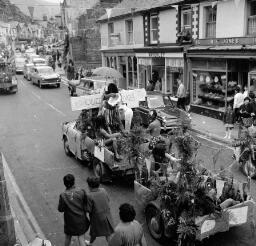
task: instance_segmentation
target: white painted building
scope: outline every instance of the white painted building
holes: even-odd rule
[[[177,11],[173,4],[181,1],[171,1],[161,0],[157,1],[151,0],[124,0],[99,20],[101,27],[101,42],[102,60],[103,66],[108,66],[118,69],[123,75],[126,80],[127,88],[142,87],[146,87],[149,80],[154,80],[159,79],[162,84],[161,92],[175,94],[177,90],[177,78],[183,78],[184,73],[183,46],[177,43],[177,34],[178,30],[177,21]]]
[[[195,2],[191,5],[193,37],[195,41],[195,45],[188,49],[187,54],[189,71],[188,72],[188,80],[190,85],[191,107],[196,113],[204,114],[221,119],[227,105],[233,103],[233,99],[236,87],[239,86],[243,89],[247,87],[256,94],[256,61],[256,1],[252,0],[223,0],[214,2],[201,1]]]

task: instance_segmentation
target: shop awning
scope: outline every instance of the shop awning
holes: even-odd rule
[[[217,58],[238,59],[256,59],[256,45],[230,45],[224,46],[220,45],[218,46],[194,46],[187,49],[187,57],[194,58],[192,57],[199,58]]]

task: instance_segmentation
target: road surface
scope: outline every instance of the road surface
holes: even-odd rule
[[[61,136],[61,123],[67,121],[74,119],[78,116],[79,112],[71,112],[70,101],[67,86],[63,85],[59,89],[55,88],[47,88],[41,89],[27,81],[23,79],[23,76],[19,75],[19,92],[15,95],[0,95],[0,143],[1,141],[0,151],[3,152],[18,185],[22,191],[23,195],[42,230],[46,236],[54,245],[59,246],[64,245],[63,225],[63,217],[57,210],[58,199],[59,195],[64,189],[62,178],[68,173],[75,174],[77,186],[87,189],[86,178],[92,175],[92,171],[75,159],[64,154]],[[196,158],[210,169],[217,170],[221,167],[230,169],[234,172],[234,176],[245,181],[245,177],[241,174],[231,158],[232,154],[232,150],[207,140],[201,139],[202,145]],[[118,213],[118,208],[122,202],[129,202],[135,205],[132,185],[122,182],[104,186],[109,194],[111,199],[111,208],[113,215],[115,224],[119,222]],[[209,239],[205,245],[255,245],[250,237],[250,230],[247,228],[233,229],[227,233],[218,235]],[[147,241],[149,246],[155,246],[159,245],[149,235],[146,228],[144,218],[142,213],[138,213],[137,218],[144,225]],[[95,246],[101,246],[106,245],[105,239],[96,239]],[[213,156],[219,153],[216,164],[213,163]],[[253,183],[253,189],[255,192],[255,183]]]

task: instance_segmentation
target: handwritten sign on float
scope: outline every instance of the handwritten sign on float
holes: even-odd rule
[[[102,102],[102,93],[98,93],[100,94],[86,95],[78,97],[71,97],[71,107],[72,111],[77,111],[85,109],[89,109],[98,108],[101,106]],[[127,104],[127,106],[131,108],[135,108],[139,106],[139,102],[141,101],[145,101],[146,93],[145,89],[135,89],[133,90],[121,90],[120,93],[122,100],[123,103]]]
[[[85,109],[89,109],[98,108],[101,106],[102,100],[102,94],[94,94],[92,95],[88,95],[77,97],[71,97],[71,107],[72,111],[77,111]]]
[[[141,101],[145,101],[146,93],[145,89],[136,89],[132,90],[122,90],[120,93],[122,98],[122,102],[126,104],[127,104],[127,106],[131,108],[135,108],[139,106],[139,102]]]

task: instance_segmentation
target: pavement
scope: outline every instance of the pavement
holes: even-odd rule
[[[87,188],[86,179],[93,173],[74,158],[68,158],[63,154],[60,127],[62,122],[76,118],[78,114],[70,110],[69,96],[66,84],[65,74],[57,69],[62,75],[64,85],[59,89],[40,89],[21,77],[18,95],[11,95],[0,97],[2,110],[0,121],[0,142],[4,143],[0,148],[0,152],[5,154],[4,165],[8,191],[13,213],[18,245],[25,246],[38,235],[42,238],[50,240],[56,246],[63,245],[64,240],[63,233],[63,217],[57,210],[58,195],[63,191],[62,177],[67,173],[73,173],[77,179],[78,186]],[[234,163],[232,156],[231,140],[223,139],[225,132],[224,124],[218,120],[191,113],[192,121],[192,130],[199,137],[202,144],[197,157],[199,161],[206,163],[206,167],[211,170],[218,170],[224,167],[233,173],[236,178],[242,181],[246,180]],[[117,211],[120,204],[128,201],[135,205],[135,201],[132,187],[123,182],[104,187],[110,195],[111,209],[114,219],[116,225],[119,219]],[[216,245],[218,240],[222,240],[220,245],[226,246],[231,245],[255,245],[246,241],[246,244],[238,244],[232,243],[238,237],[243,238],[247,231],[241,229],[242,234],[236,231],[236,237],[233,230],[221,239],[221,235],[209,241],[208,245]],[[144,217],[142,211],[137,211],[137,219],[143,224],[146,235],[146,239],[149,246],[160,246],[151,237],[147,230]],[[95,246],[106,246],[105,239],[96,239]],[[237,135],[237,131],[235,128],[232,135],[234,139]],[[256,185],[254,181],[252,191],[256,193]],[[214,158],[218,153],[218,159]],[[256,194],[252,195],[256,199]],[[229,239],[230,243],[226,243]]]

